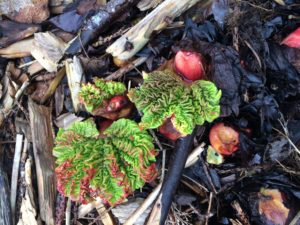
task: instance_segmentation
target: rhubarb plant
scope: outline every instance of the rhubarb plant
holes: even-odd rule
[[[87,111],[96,116],[101,116],[113,120],[123,117],[125,117],[130,113],[132,106],[125,94],[126,88],[124,84],[119,82],[111,81],[106,81],[103,79],[97,78],[94,80],[94,84],[90,83],[83,85],[80,94],[81,99],[84,104]]]
[[[129,98],[143,114],[140,125],[143,129],[150,129],[159,127],[168,120],[170,120],[175,129],[183,136],[190,135],[196,125],[201,125],[206,121],[211,122],[219,116],[220,112],[220,104],[221,92],[212,82],[205,80],[198,80],[189,84],[183,81],[179,76],[168,70],[162,71],[155,71],[149,74],[145,73],[143,74],[144,82],[140,88],[132,89],[129,92],[128,96]]]
[[[141,130],[135,122],[127,119],[120,119],[112,123],[113,124],[104,131],[105,138],[99,138],[99,133],[93,120],[90,119],[82,122],[76,122],[68,128],[59,130],[56,139],[56,145],[54,149],[54,154],[57,158],[56,162],[57,164],[56,172],[57,180],[57,187],[59,192],[75,201],[86,203],[93,201],[97,197],[101,198],[112,206],[120,203],[124,201],[128,195],[132,194],[134,190],[142,187],[146,182],[150,182],[156,177],[157,173],[155,166],[155,157],[157,153],[152,142],[152,137],[148,134],[146,130]]]

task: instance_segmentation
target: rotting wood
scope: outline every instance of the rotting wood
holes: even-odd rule
[[[40,213],[41,219],[48,225],[54,225],[55,221],[54,219],[55,211],[56,188],[55,175],[54,171],[55,167],[55,163],[52,151],[54,144],[53,134],[52,129],[51,107],[44,106],[36,104],[30,97],[28,107],[29,107],[30,123],[31,128],[32,132],[33,144],[33,148],[35,160],[37,178],[38,190],[38,194]]]
[[[176,0],[166,0],[162,3],[143,19],[126,33],[122,36],[106,49],[106,52],[111,54],[121,60],[127,60],[134,56],[137,52],[143,48],[150,39],[150,37],[154,31],[158,31],[164,29],[168,25],[168,21],[172,20],[180,15],[191,7],[197,3],[202,4],[203,7],[205,7],[211,3],[211,0],[184,0],[180,1]]]

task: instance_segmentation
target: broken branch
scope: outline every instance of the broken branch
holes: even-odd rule
[[[107,48],[106,52],[111,54],[121,60],[128,60],[144,47],[149,40],[151,35],[154,31],[158,31],[164,29],[168,25],[168,21],[172,20],[180,15],[194,5],[200,1],[203,7],[207,6],[212,0],[184,0],[180,1],[174,0],[167,0],[162,3],[142,20],[132,28],[125,34],[117,40],[111,45]],[[132,46],[129,49],[128,46]]]
[[[73,55],[80,51],[81,48],[86,46],[89,42],[96,38],[102,32],[115,20],[131,7],[132,7],[137,0],[112,0],[107,3],[104,8],[99,10],[86,21],[85,24],[75,39],[73,39],[70,45],[67,50],[67,54]]]

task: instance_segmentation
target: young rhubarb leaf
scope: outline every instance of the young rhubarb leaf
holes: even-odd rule
[[[93,201],[96,197],[100,197],[112,206],[124,201],[128,195],[132,194],[134,190],[143,187],[145,182],[149,182],[155,178],[157,174],[155,163],[155,156],[157,152],[154,148],[152,137],[148,134],[146,130],[140,130],[137,124],[133,121],[126,119],[119,119],[104,131],[105,138],[99,138],[97,129],[93,120],[89,120],[82,122],[75,122],[70,128],[64,129],[60,129],[56,138],[56,145],[54,149],[54,154],[57,158],[56,162],[57,166],[56,171],[58,191],[75,201],[86,203]]]
[[[220,107],[219,103],[221,96],[221,92],[212,82],[205,80],[197,80],[190,84],[185,83],[180,77],[170,71],[166,70],[164,71],[156,71],[148,74],[144,73],[144,84],[139,88],[130,90],[128,96],[131,101],[134,102],[138,110],[142,111],[143,115],[140,126],[146,129],[156,128],[162,125],[166,119],[170,119],[174,127],[184,136],[191,133],[196,125],[201,125],[206,121],[211,122],[219,116],[220,112]]]
[[[105,102],[109,100],[116,95],[123,95],[126,90],[126,88],[124,84],[119,82],[111,81],[106,81],[103,79],[97,78],[94,80],[94,84],[89,83],[84,85],[83,86],[80,93],[80,97],[82,98],[84,104],[85,104],[87,111],[88,111],[93,114],[93,111],[102,106]]]

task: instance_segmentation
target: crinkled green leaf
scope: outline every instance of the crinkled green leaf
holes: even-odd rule
[[[54,149],[54,154],[57,158],[57,165],[56,172],[58,184],[58,190],[66,196],[70,197],[74,200],[78,200],[84,203],[91,201],[99,196],[112,205],[120,203],[130,194],[136,189],[140,188],[147,182],[151,180],[156,176],[155,161],[156,150],[154,148],[152,137],[144,130],[140,130],[136,123],[127,119],[120,119],[112,124],[105,132],[107,138],[98,138],[98,132],[93,121],[89,120],[81,122],[76,122],[69,128],[64,130],[60,130],[56,140],[57,144]]]
[[[80,96],[82,99],[84,103],[87,110],[87,111],[91,112],[95,109],[101,106],[104,100],[108,100],[114,96],[117,95],[123,94],[126,90],[126,88],[124,84],[120,82],[110,81],[104,81],[106,80],[99,78],[94,79],[94,84],[88,83],[89,84],[84,84],[80,92]]]
[[[219,116],[220,112],[220,104],[221,92],[212,82],[204,80],[198,80],[189,85],[182,81],[181,78],[169,71],[156,71],[145,75],[144,76],[144,83],[140,88],[132,89],[130,90],[128,95],[131,101],[135,103],[136,107],[144,113],[140,125],[146,129],[160,127],[167,118],[171,118],[172,123],[177,130],[184,135],[190,134],[196,125],[201,125],[206,121],[211,122]]]

